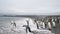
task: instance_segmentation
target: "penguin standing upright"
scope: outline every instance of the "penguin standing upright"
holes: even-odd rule
[[[11,21],[11,23],[15,28],[16,26],[16,25],[15,21]]]

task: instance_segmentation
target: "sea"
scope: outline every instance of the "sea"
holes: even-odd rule
[[[13,31],[14,28],[12,24],[11,25],[11,21],[19,21],[24,19],[25,18],[27,17],[0,17],[0,34],[22,34],[22,32],[20,33]],[[17,30],[16,29],[16,31],[17,31]],[[24,34],[24,33],[23,32],[23,34]]]
[[[34,34],[34,33],[30,33],[26,33],[26,28],[21,26],[26,25],[26,21],[25,21],[28,17],[0,17],[0,34]],[[56,28],[50,31],[51,30],[46,30],[45,29],[46,33],[44,33],[44,29],[43,28],[42,32],[39,32],[39,29],[38,32],[39,33],[35,33],[35,34],[52,34],[50,33],[53,32],[53,34],[59,34],[60,32],[60,28],[59,30],[60,26]],[[35,29],[36,31],[36,26],[37,25],[32,24],[32,21],[31,19],[30,24],[31,24],[33,25],[30,25],[32,29]],[[18,27],[14,27],[11,23],[11,21],[15,21],[17,26]],[[29,18],[29,19],[30,19],[31,18]],[[41,30],[41,29],[40,28],[40,30]]]

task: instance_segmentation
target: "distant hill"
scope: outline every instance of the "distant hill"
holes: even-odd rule
[[[56,17],[60,17],[60,15],[0,15],[0,17],[47,17],[45,16],[51,17],[55,16]]]

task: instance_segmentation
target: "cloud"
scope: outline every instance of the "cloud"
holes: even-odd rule
[[[1,9],[0,13],[3,13],[8,14],[6,13],[11,14],[21,14],[19,15],[24,14],[25,15],[26,14],[30,15],[28,14],[34,15],[34,14],[38,15],[43,14],[56,14],[60,13],[60,0],[0,0],[0,11]]]

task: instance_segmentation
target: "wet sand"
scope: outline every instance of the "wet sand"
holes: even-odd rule
[[[52,30],[50,30],[56,34],[60,34],[60,24],[56,24],[56,28],[52,28]]]

